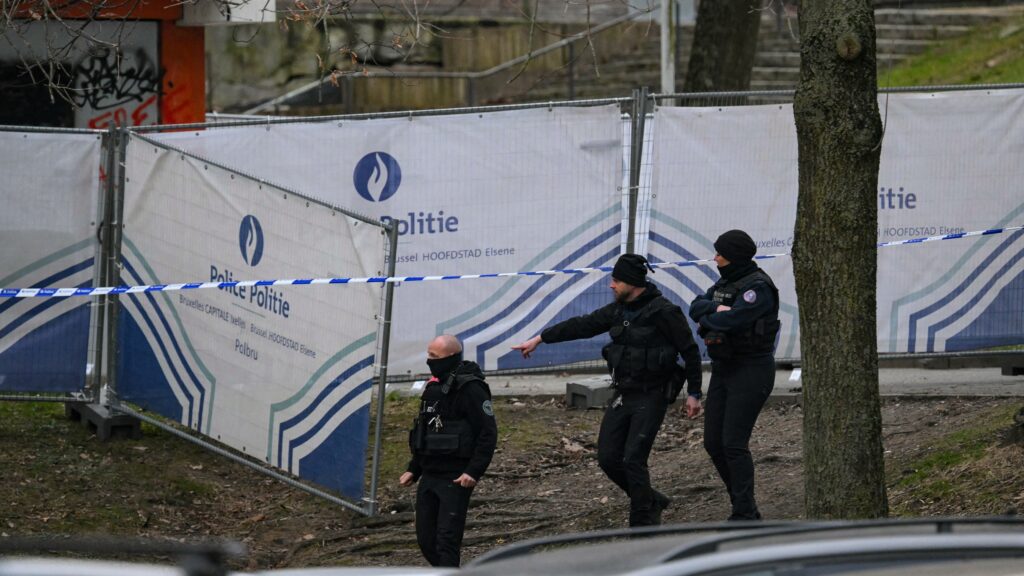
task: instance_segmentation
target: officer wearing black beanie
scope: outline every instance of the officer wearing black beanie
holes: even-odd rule
[[[757,247],[749,235],[741,230],[729,230],[715,241],[715,258],[721,277],[705,294],[697,297],[691,304],[689,315],[698,325],[698,333],[704,340],[713,365],[705,407],[704,446],[729,493],[732,509],[729,520],[760,520],[761,516],[754,497],[754,469],[749,447],[749,441],[754,424],[773,387],[775,374],[774,353],[775,341],[780,325],[778,318],[779,302],[778,291],[772,280],[753,260]]]
[[[629,526],[660,525],[662,512],[672,503],[670,498],[651,487],[648,469],[648,458],[669,404],[675,401],[685,382],[688,390],[686,405],[689,417],[696,417],[700,413],[701,371],[699,351],[681,308],[665,299],[658,288],[647,280],[647,273],[655,271],[641,255],[624,254],[613,265],[611,287],[616,300],[590,314],[568,319],[546,329],[539,335],[513,348],[520,351],[526,359],[542,343],[553,343],[592,337],[608,331],[612,341],[602,349],[612,377],[615,393],[602,421],[598,441],[598,463],[607,476],[630,497]],[[681,354],[685,367],[676,364]]]

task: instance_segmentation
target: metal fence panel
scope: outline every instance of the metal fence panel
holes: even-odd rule
[[[102,134],[96,131],[31,129],[13,127],[0,130],[0,171],[5,175],[0,182],[0,195],[6,207],[0,213],[0,270],[4,270],[0,287],[43,288],[58,286],[92,287],[95,278],[101,203],[100,178]],[[87,368],[93,360],[89,357],[90,331],[93,299],[7,298],[0,300],[0,392],[61,394],[80,393],[85,389]]]
[[[118,399],[146,408],[264,462],[272,468],[328,488],[356,502],[363,498],[374,367],[380,339],[383,284],[309,285],[298,280],[282,286],[270,283],[132,293],[120,296],[119,348],[115,391]],[[135,286],[324,277],[382,277],[386,272],[387,240],[381,223],[136,135],[130,137],[125,155],[124,234],[122,241],[122,281]]]

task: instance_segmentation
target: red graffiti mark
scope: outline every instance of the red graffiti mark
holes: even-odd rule
[[[163,109],[164,117],[163,121],[167,124],[171,124],[195,121],[196,120],[188,116],[187,112],[192,106],[192,101],[186,86],[180,84],[176,85],[172,84],[172,88],[165,92]]]
[[[147,110],[150,107],[157,101],[157,96],[155,93],[139,105],[131,114],[133,126],[141,126],[150,116]]]
[[[157,95],[154,94],[136,106],[122,106],[115,109],[93,117],[88,120],[87,127],[94,129],[105,129],[115,125],[118,126],[127,126],[130,117],[132,126],[137,126],[141,125],[151,118],[151,113],[157,102]],[[154,117],[151,123],[156,123],[156,118]]]
[[[110,111],[106,112],[89,120],[87,124],[89,128],[96,129],[103,129],[108,128],[113,125],[118,125],[122,126],[126,124],[127,112],[123,107]]]

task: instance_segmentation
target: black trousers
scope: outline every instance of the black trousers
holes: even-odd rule
[[[705,405],[704,436],[704,446],[729,493],[732,506],[731,520],[753,520],[761,518],[754,498],[754,468],[749,446],[752,430],[759,414],[774,386],[775,371],[774,360],[770,355],[762,358],[713,363],[709,387]]]
[[[652,489],[648,467],[648,459],[657,433],[663,421],[667,407],[663,389],[658,387],[648,392],[625,391],[620,394],[621,404],[616,399],[605,411],[598,438],[598,462],[604,473],[630,497],[630,527],[655,524],[655,498],[666,498]]]
[[[458,475],[450,477],[423,474],[418,481],[415,525],[418,544],[424,556],[432,566],[456,567],[460,566],[460,552],[472,488],[464,488],[452,482]]]

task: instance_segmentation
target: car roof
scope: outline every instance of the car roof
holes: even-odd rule
[[[38,557],[26,558],[0,558],[0,576],[186,576],[187,572],[180,567],[154,564],[66,558],[42,558]]]
[[[1024,557],[1024,518],[981,518],[977,519],[907,519],[860,521],[695,524],[558,536],[523,542],[486,554],[469,564],[461,573],[476,576],[504,574],[562,574],[623,575],[696,574],[756,565],[771,566],[789,561],[807,563],[836,563],[847,557],[862,564],[865,558],[884,558],[889,563],[949,556],[941,552],[955,550],[963,557],[985,557],[995,555]]]
[[[785,544],[717,552],[665,563],[626,573],[632,576],[691,576],[709,574],[772,574],[778,572],[797,574],[815,574],[827,567],[830,574],[860,572],[867,567],[903,567],[902,573],[931,574],[929,564],[954,559],[964,561],[969,559],[1016,558],[1020,562],[1024,561],[1024,533],[1018,534],[941,534],[876,537],[855,537],[844,539]]]
[[[333,568],[286,568],[279,570],[269,570],[257,572],[232,573],[231,576],[445,576],[453,576],[460,573],[457,568],[433,568],[426,566],[388,566],[372,567],[350,566],[341,566]]]

